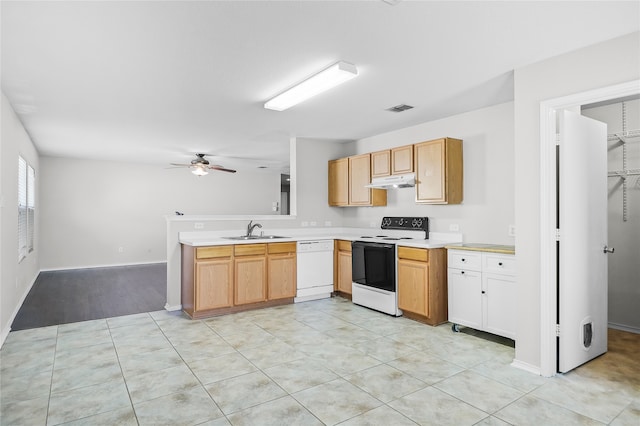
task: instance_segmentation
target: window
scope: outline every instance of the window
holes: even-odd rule
[[[35,222],[35,170],[21,157],[19,157],[18,164],[18,260],[20,261],[29,253],[34,250]]]

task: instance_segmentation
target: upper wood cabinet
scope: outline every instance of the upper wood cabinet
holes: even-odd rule
[[[349,203],[349,168],[348,157],[335,160],[328,161],[328,200],[329,206],[347,206]]]
[[[380,189],[372,189],[364,186],[371,183],[371,154],[365,154],[329,161],[328,166],[328,201],[330,206],[385,206],[387,201],[386,194],[386,190]]]
[[[380,151],[371,153],[371,178],[389,176],[391,173],[391,166],[390,168],[391,160],[391,151],[389,150]]]
[[[393,148],[391,151],[391,175],[411,173],[414,171],[414,158],[413,153],[414,149],[413,145],[409,145],[401,147]]]
[[[458,204],[462,202],[463,196],[463,167],[462,140],[450,138],[444,138],[413,145],[414,149],[416,180],[416,202],[427,204]]]
[[[413,152],[413,145],[408,145],[387,150],[379,151],[371,153],[371,177],[382,177],[400,174],[412,173],[414,169]]]

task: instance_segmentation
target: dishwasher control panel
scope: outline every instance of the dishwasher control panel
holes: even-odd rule
[[[331,238],[331,240],[319,240],[297,241],[297,253],[308,252],[329,251],[333,251],[334,247],[334,242]]]

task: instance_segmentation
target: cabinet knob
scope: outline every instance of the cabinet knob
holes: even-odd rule
[[[462,258],[461,261],[464,262],[467,260],[464,258]]]
[[[486,294],[486,293],[483,289],[481,292],[482,294]]]
[[[465,274],[465,271],[461,271],[461,274]]]
[[[499,261],[498,266],[503,266],[503,264],[504,263],[500,262]]]

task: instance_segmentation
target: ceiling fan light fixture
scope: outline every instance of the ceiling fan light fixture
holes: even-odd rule
[[[263,105],[267,109],[281,111],[285,110],[312,97],[324,92],[357,76],[358,71],[355,65],[346,62],[340,61],[323,70],[268,101]]]
[[[204,176],[208,174],[208,171],[202,166],[196,166],[192,171],[193,174],[199,176]]]

